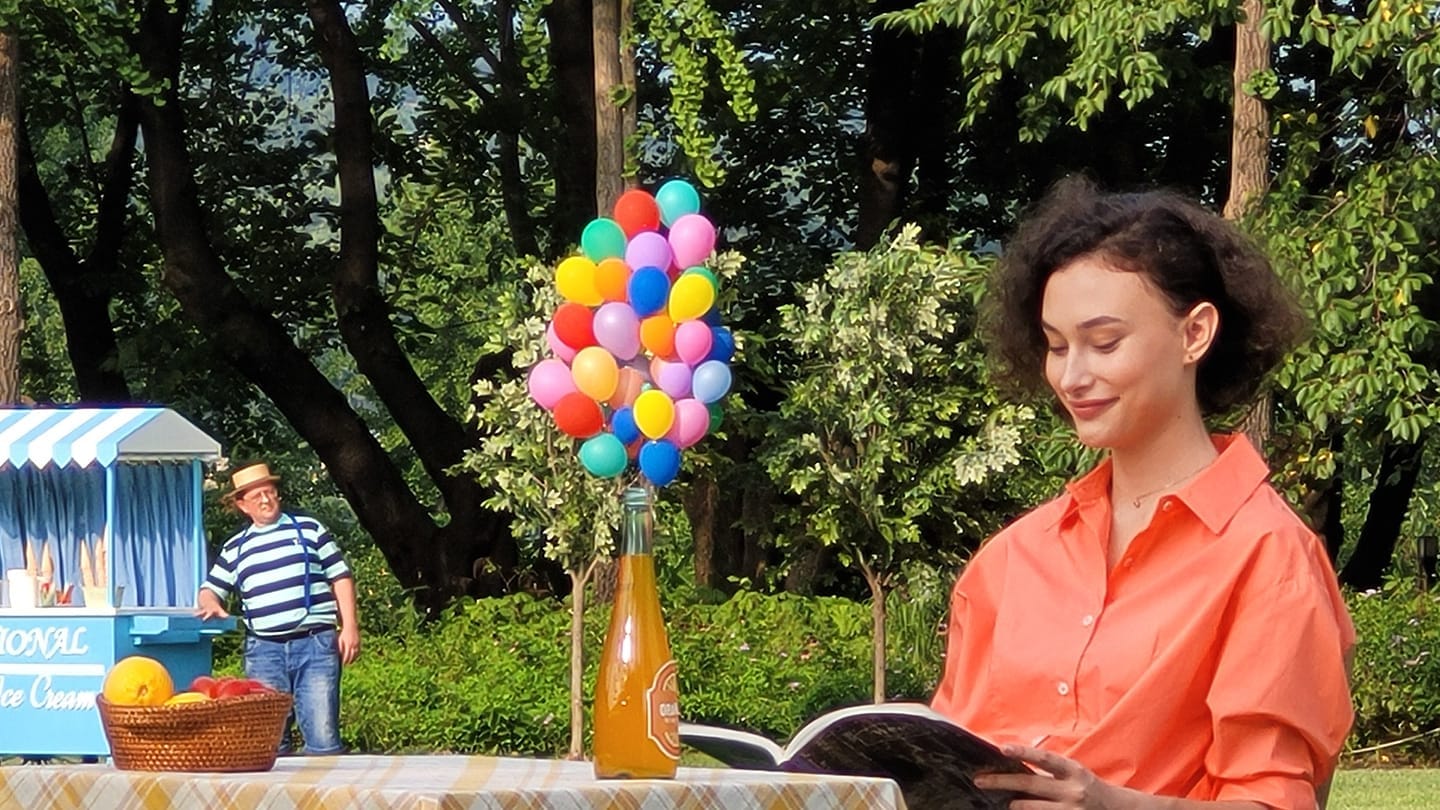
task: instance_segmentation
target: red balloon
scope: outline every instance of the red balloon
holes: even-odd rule
[[[649,193],[640,189],[631,189],[620,196],[614,205],[613,218],[621,227],[628,239],[641,232],[658,230],[660,223],[660,212],[654,197]]]
[[[593,331],[593,311],[584,305],[573,302],[566,302],[557,307],[553,319],[556,335],[565,345],[577,350],[598,344]]]
[[[553,414],[557,425],[565,434],[582,439],[589,438],[602,431],[604,424],[604,416],[598,403],[579,391],[563,396],[556,405]]]

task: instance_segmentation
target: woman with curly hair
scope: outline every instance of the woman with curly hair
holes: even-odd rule
[[[1042,773],[977,776],[977,786],[1023,793],[1011,808],[1315,808],[1322,797],[1352,719],[1346,663],[1355,635],[1323,546],[1269,483],[1265,462],[1243,435],[1211,435],[1205,420],[1253,400],[1266,374],[1292,346],[1304,322],[1263,253],[1228,222],[1171,193],[1105,194],[1084,180],[1063,181],[1028,216],[1008,244],[993,280],[987,324],[1000,379],[1016,392],[1050,391],[1084,445],[1108,451],[1101,464],[988,541],[965,568],[953,591],[945,674],[932,703],[938,711],[997,742]]]

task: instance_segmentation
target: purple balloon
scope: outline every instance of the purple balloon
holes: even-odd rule
[[[631,268],[654,267],[665,270],[671,266],[672,258],[672,246],[665,236],[653,231],[646,231],[637,234],[628,241],[625,253],[625,261]]]
[[[627,361],[639,354],[640,344],[639,320],[634,310],[628,303],[618,302],[609,302],[599,307],[593,318],[593,330],[598,344],[610,352],[617,360]]]
[[[687,365],[693,367],[704,361],[711,350],[713,341],[712,329],[703,322],[698,320],[681,322],[676,328],[674,343],[676,352]]]
[[[674,400],[690,396],[692,380],[692,370],[684,363],[657,361],[655,385]]]
[[[552,352],[561,360],[567,364],[572,362],[577,353],[577,349],[571,347],[559,338],[552,320],[552,322],[547,326],[546,335],[547,344]]]
[[[703,264],[714,250],[716,239],[716,234],[713,224],[704,216],[698,213],[681,216],[670,227],[668,238],[670,247],[676,264],[681,267],[688,267]]]
[[[577,390],[569,367],[561,360],[552,358],[541,361],[532,368],[528,377],[528,391],[536,403],[547,410],[552,410],[562,397]]]

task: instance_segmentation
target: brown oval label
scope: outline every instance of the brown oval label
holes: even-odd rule
[[[668,758],[679,760],[680,754],[678,695],[678,667],[672,658],[664,663],[657,671],[651,686],[646,689],[646,703],[647,735]]]

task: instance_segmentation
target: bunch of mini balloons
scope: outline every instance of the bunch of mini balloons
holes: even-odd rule
[[[551,414],[560,431],[582,441],[578,455],[587,472],[605,478],[619,476],[633,461],[644,478],[657,487],[670,483],[680,471],[681,453],[719,425],[721,398],[730,390],[734,339],[715,308],[719,280],[705,265],[714,250],[717,230],[701,212],[699,192],[685,180],[669,180],[652,193],[639,189],[628,190],[616,201],[612,216],[594,219],[583,229],[580,254],[563,259],[556,268],[556,287],[562,298],[546,330],[547,343],[554,356],[539,361],[528,374],[528,394]]]

